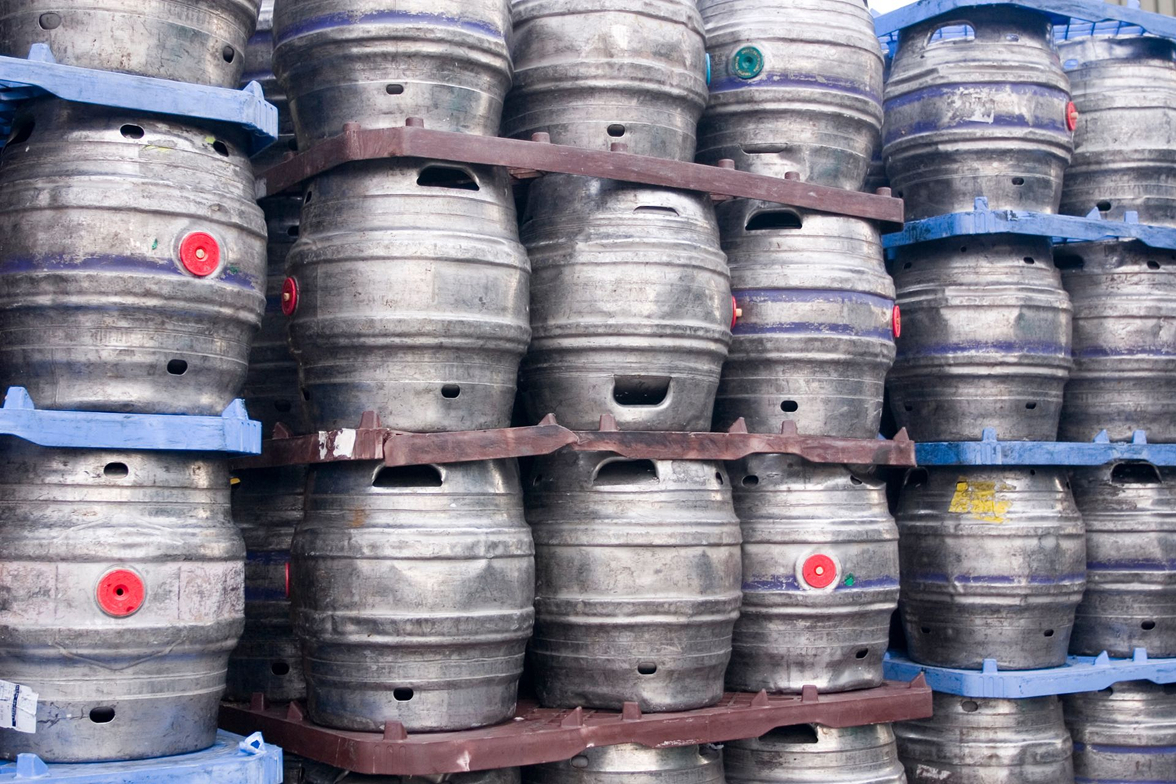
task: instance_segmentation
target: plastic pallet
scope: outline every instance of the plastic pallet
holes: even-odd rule
[[[913,678],[922,673],[932,691],[966,697],[1019,699],[1055,695],[1098,691],[1120,682],[1145,680],[1160,684],[1176,683],[1176,658],[1149,659],[1144,648],[1137,648],[1130,659],[1111,658],[1105,652],[1096,657],[1084,656],[1069,656],[1065,665],[1053,668],[1033,670],[999,670],[995,660],[985,659],[982,670],[969,670],[939,667],[918,664],[895,652],[889,652],[884,656],[883,669],[885,678],[899,680]]]
[[[21,102],[48,94],[73,102],[236,125],[248,131],[251,138],[251,153],[255,154],[276,140],[278,129],[278,109],[265,101],[259,84],[253,81],[241,90],[199,85],[123,73],[82,68],[58,64],[47,44],[33,44],[27,59],[0,56],[0,149],[11,129],[12,122]]]
[[[925,442],[915,444],[916,460],[919,466],[1097,466],[1127,460],[1148,462],[1156,466],[1176,466],[1176,444],[1148,444],[1145,431],[1135,431],[1132,442],[1111,442],[1104,430],[1090,443],[1055,442],[999,441],[995,429],[986,427],[979,442]]]
[[[247,738],[221,731],[212,747],[200,752],[153,759],[99,763],[46,764],[34,754],[19,754],[16,762],[0,765],[0,782],[35,781],[47,783],[64,782],[71,784],[230,784],[281,784],[283,777],[283,754],[280,748],[266,744],[259,732]]]
[[[261,452],[261,423],[249,419],[242,399],[234,400],[220,416],[202,416],[43,410],[37,409],[24,387],[9,387],[0,412],[0,435],[14,436],[44,447],[223,452],[257,455]]]

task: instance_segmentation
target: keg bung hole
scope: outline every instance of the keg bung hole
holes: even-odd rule
[[[969,713],[977,712],[979,708],[979,704],[972,700],[966,700],[961,702],[961,708],[964,712]]]
[[[227,146],[223,141],[215,140],[212,144],[213,149],[220,155],[224,157],[229,157],[229,150]]]
[[[423,168],[418,176],[417,185],[424,187],[431,187],[475,191],[480,191],[479,185],[471,173],[463,169],[452,166],[431,165]]]
[[[1035,259],[1032,257],[1027,256],[1023,258],[1023,262],[1026,264],[1031,265],[1035,264]]]
[[[30,139],[35,126],[35,121],[29,120],[14,129],[7,142],[7,146],[22,144]]]
[[[1136,462],[1134,463],[1120,463],[1112,467],[1111,476],[1111,482],[1117,484],[1161,484],[1162,481],[1158,469],[1150,463]]]
[[[313,197],[313,191],[308,187],[305,192],[304,199],[304,204],[308,204],[312,201]]]
[[[652,460],[622,460],[608,461],[599,466],[593,479],[593,486],[624,486],[657,484],[658,480],[657,468]]]
[[[227,45],[223,47],[221,54],[223,59],[226,63],[231,63],[235,60],[236,52],[232,46]]]
[[[413,689],[405,687],[398,687],[393,689],[393,695],[395,700],[402,702],[410,701],[414,695]]]
[[[292,138],[288,140],[287,145],[288,150],[292,152],[297,152],[298,146],[296,138]]]
[[[1161,266],[1158,261],[1150,260],[1147,263],[1147,267],[1152,270],[1160,270]]]
[[[1140,625],[1142,630],[1146,631],[1150,631],[1156,629],[1156,625],[1155,621],[1149,620],[1143,621]]]
[[[92,722],[98,724],[104,724],[112,722],[116,714],[114,707],[105,706],[92,708],[89,712],[89,717]]]
[[[1055,635],[1055,630],[1052,629],[1048,629],[1043,632],[1044,637],[1049,638]]]
[[[144,138],[145,133],[143,128],[137,125],[131,124],[126,124],[121,127],[120,130],[121,135],[126,138],[136,140]]]
[[[961,246],[958,251],[962,254],[967,253],[969,247],[965,246]]]
[[[913,263],[911,262],[907,262],[903,264],[903,268],[904,270],[908,270],[912,268],[913,267]]]
[[[180,376],[185,374],[188,368],[188,364],[185,360],[179,359],[172,359],[167,362],[166,368],[167,372],[172,375]]]
[[[289,664],[284,661],[273,661],[270,666],[271,673],[276,676],[284,676],[289,674],[291,669]]]
[[[626,127],[622,124],[610,124],[607,128],[607,132],[610,137],[617,138],[623,137],[626,132]]]
[[[103,476],[110,478],[126,478],[129,474],[129,468],[125,463],[119,462],[112,462],[105,465],[103,469]]]
[[[309,402],[311,399],[311,393],[309,389],[301,386],[300,390],[303,400]]]
[[[928,635],[932,633],[932,630],[928,627],[922,626],[924,627],[920,627],[920,631],[923,635],[924,634]]]
[[[782,402],[780,407],[783,412],[788,413],[792,413],[798,411],[799,405],[795,400],[786,400]]]
[[[59,14],[50,12],[41,14],[38,20],[39,27],[44,30],[52,30],[61,26],[62,22],[62,18]]]
[[[907,404],[903,404],[904,411],[908,412],[912,412],[913,410],[913,405],[908,403]]]
[[[1025,404],[1025,408],[1028,410],[1034,410],[1038,407],[1036,402],[1030,402]]]
[[[1023,186],[1025,182],[1024,178],[1020,177],[1015,177],[1011,179],[1013,186]]]
[[[387,84],[385,88],[386,94],[391,95],[400,95],[404,93],[405,89],[402,84]]]
[[[461,387],[456,384],[446,384],[442,386],[441,391],[442,396],[447,399],[455,399],[459,397],[461,393]]]
[[[421,488],[434,488],[443,486],[443,477],[439,469],[431,465],[416,465],[414,466],[382,467],[377,470],[373,478],[372,486],[377,488],[398,489]]]
[[[815,744],[819,742],[819,738],[815,725],[807,724],[796,725],[777,728],[766,734],[763,738],[775,744],[795,745],[800,744]]]
[[[640,662],[637,667],[638,674],[647,676],[655,674],[658,668],[656,664],[651,662]]]
[[[743,487],[750,488],[758,486],[759,482],[758,476],[754,475],[747,475],[742,479],[741,483]]]
[[[863,659],[867,657],[869,653],[869,648],[864,648],[856,651],[855,656],[856,659]]]
[[[300,225],[292,225],[287,228],[286,232],[289,237],[296,238],[300,236]]]
[[[750,218],[746,224],[745,230],[749,232],[775,230],[792,230],[803,228],[803,221],[797,213],[786,210],[769,210],[759,212]]]
[[[1101,212],[1109,212],[1112,208],[1112,202],[1104,200],[1096,203],[1096,208]]]
[[[628,407],[645,406],[657,406],[665,402],[669,394],[672,377],[664,376],[615,376],[614,380],[613,399],[619,405]]]
[[[583,756],[577,756],[570,761],[571,767],[579,769],[583,769],[588,767],[589,761],[587,757]]]
[[[723,476],[721,472],[715,472],[715,478],[721,486],[724,485],[724,480]]]

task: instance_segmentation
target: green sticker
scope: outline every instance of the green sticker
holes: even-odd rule
[[[849,574],[845,576],[844,585],[848,587],[852,587],[855,582],[855,578],[853,574]]]
[[[760,74],[764,66],[764,59],[762,53],[755,46],[746,46],[737,51],[733,59],[733,68],[739,77],[745,79],[751,79]]]
[[[157,249],[159,244],[158,239],[154,239],[152,244],[151,246],[151,250],[155,250]]]

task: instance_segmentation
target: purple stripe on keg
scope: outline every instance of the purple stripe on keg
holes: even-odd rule
[[[1172,784],[1172,779],[1154,780],[1150,780],[1133,779],[1129,780],[1121,779],[1109,779],[1101,778],[1097,779],[1075,776],[1074,780],[1075,784]]]
[[[1086,572],[1058,576],[1048,575],[1025,575],[1021,576],[1003,575],[957,575],[950,577],[944,573],[922,572],[916,572],[906,576],[909,580],[945,584],[951,583],[969,585],[1014,585],[1027,583],[1033,585],[1050,585],[1085,581]]]
[[[501,39],[505,38],[504,32],[488,23],[437,14],[396,10],[380,10],[366,13],[335,12],[308,18],[283,30],[276,38],[276,43],[280,44],[298,36],[339,27],[369,24],[426,24],[437,27],[446,27]]]
[[[782,592],[812,590],[801,586],[795,575],[774,575],[769,578],[744,582],[741,589],[745,592]],[[888,575],[879,577],[866,579],[855,579],[854,584],[850,586],[841,582],[833,589],[838,592],[868,590],[880,588],[898,588],[900,584],[898,578]]]
[[[260,278],[243,274],[232,264],[226,265],[220,275],[204,279],[193,278],[179,268],[177,263],[156,258],[125,256],[96,256],[77,258],[55,255],[38,257],[11,257],[0,260],[0,275],[55,272],[144,273],[154,275],[180,277],[225,284],[251,291],[259,291]]]
[[[823,335],[848,335],[892,341],[892,330],[889,321],[894,305],[894,300],[868,293],[839,290],[805,289],[739,289],[733,291],[738,306],[745,308],[758,303],[788,304],[795,303],[827,302],[835,305],[864,307],[884,311],[884,323],[872,328],[862,329],[843,322],[757,321],[750,314],[737,323],[733,331],[733,335],[794,334]]]
[[[934,85],[885,99],[885,108],[887,112],[921,101],[933,101],[953,96],[971,88],[990,93],[1000,92],[1015,95],[1027,95],[1056,100],[1064,107],[1070,99],[1066,92],[1060,89],[1043,85],[1018,83],[964,83],[945,85]],[[1059,121],[1064,122],[1064,117],[1059,117]]]
[[[862,97],[876,103],[881,103],[883,96],[856,81],[825,76],[802,74],[762,73],[753,79],[748,80],[737,77],[726,77],[712,81],[710,93],[730,92],[745,89],[766,89],[786,87],[817,89]]]
[[[1176,746],[1132,746],[1101,744],[1085,744],[1078,742],[1074,742],[1073,747],[1077,753],[1088,749],[1094,751],[1113,754],[1176,754]],[[1170,780],[1166,780],[1158,784],[1170,784]],[[1137,784],[1141,783],[1133,780]]]
[[[1158,572],[1171,571],[1176,571],[1176,559],[1161,560],[1157,559],[1135,559],[1131,560],[1088,562],[1087,567],[1088,571],[1154,571]]]
[[[1121,348],[1098,346],[1087,346],[1074,351],[1075,358],[1133,357],[1137,356],[1148,357],[1176,357],[1176,349],[1169,350],[1159,347],[1149,347]]]
[[[1046,356],[1071,357],[1070,345],[1043,341],[965,341],[939,344],[919,345],[914,349],[910,349],[910,341],[898,340],[898,358],[925,356],[941,356],[955,354],[981,353],[998,354],[1026,354]]]

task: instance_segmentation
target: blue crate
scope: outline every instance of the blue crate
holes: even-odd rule
[[[224,452],[260,455],[262,434],[261,423],[249,419],[243,401],[237,399],[219,416],[201,416],[41,410],[36,408],[24,387],[9,387],[0,412],[0,435],[11,435],[45,447]]]
[[[259,84],[253,81],[242,90],[214,87],[58,64],[46,44],[33,44],[27,59],[0,56],[0,148],[11,129],[12,122],[21,103],[35,97],[50,95],[69,101],[149,113],[229,124],[243,127],[251,136],[251,154],[255,154],[276,140],[278,131],[277,108],[265,101]]]
[[[91,763],[47,764],[33,754],[20,754],[14,763],[0,764],[0,782],[38,781],[47,784],[62,782],[66,784],[281,784],[283,777],[283,753],[280,748],[265,743],[260,733],[255,733],[247,738],[221,731],[212,747],[203,751],[169,757],[121,762]]]
[[[1149,659],[1145,649],[1139,647],[1129,659],[1111,658],[1105,652],[1096,657],[1084,656],[1069,656],[1065,665],[1054,668],[1031,670],[999,670],[995,660],[986,659],[981,670],[968,670],[920,665],[895,652],[887,652],[883,662],[884,675],[888,680],[909,681],[922,673],[932,691],[966,697],[1019,699],[1064,694],[1097,691],[1121,682],[1146,680],[1159,684],[1176,683],[1176,658]]]
[[[1090,443],[1059,442],[999,441],[994,428],[984,428],[981,442],[925,442],[915,444],[917,465],[923,466],[1099,466],[1120,461],[1144,461],[1157,466],[1176,466],[1176,444],[1148,444],[1145,431],[1136,431],[1131,442],[1111,442],[1104,430]]]

